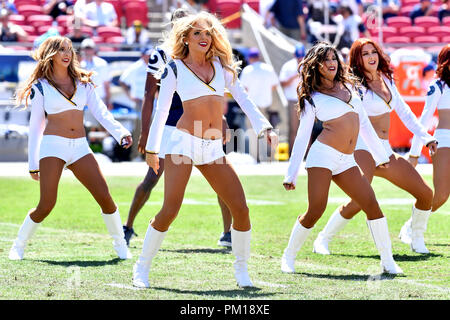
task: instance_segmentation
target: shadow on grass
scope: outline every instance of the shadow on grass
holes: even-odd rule
[[[415,254],[407,255],[405,254],[401,255],[395,254],[393,255],[394,259],[396,262],[403,261],[409,262],[418,261],[423,261],[427,260],[431,258],[444,257],[442,256],[444,255],[440,254],[428,253],[430,254]],[[380,256],[378,255],[361,255],[339,254],[333,254],[334,256],[349,257],[355,258],[370,259],[380,260]]]
[[[187,248],[183,249],[174,249],[176,250],[168,249],[160,249],[160,251],[166,252],[183,253],[187,253],[189,254],[196,253],[221,254],[228,254],[231,252],[231,248],[220,248],[216,249],[208,248],[204,248],[194,249]]]
[[[185,290],[168,288],[158,287],[151,287],[151,289],[170,292],[177,294],[196,295],[202,297],[217,296],[221,296],[225,297],[234,298],[237,296],[244,298],[251,299],[255,299],[274,296],[274,293],[262,293],[260,288],[256,287],[248,288],[244,288],[232,290]]]
[[[89,260],[83,261],[79,260],[69,261],[63,261],[41,260],[37,260],[35,261],[46,263],[52,265],[62,266],[67,267],[73,266],[84,267],[96,267],[108,265],[115,265],[124,260],[122,260],[118,258],[115,258],[107,261],[101,260],[103,261],[87,261]]]
[[[313,278],[324,279],[350,281],[364,281],[364,282],[376,279],[377,280],[392,280],[397,277],[405,277],[402,275],[385,274],[367,275],[356,274],[346,275],[341,275],[319,274],[315,274],[303,272],[297,272],[292,275],[299,275],[308,277]]]

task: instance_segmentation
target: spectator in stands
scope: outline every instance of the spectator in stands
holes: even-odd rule
[[[250,98],[269,121],[274,128],[280,121],[278,112],[272,109],[273,97],[273,92],[279,83],[278,77],[271,65],[260,61],[260,54],[258,48],[250,48],[248,55],[248,60],[249,64],[243,69],[240,75],[240,81],[247,91]],[[257,153],[257,161],[267,158],[267,155],[262,152],[264,148],[262,146],[258,146],[258,150],[253,151]],[[250,147],[253,147],[251,143]]]
[[[85,14],[84,12],[86,5],[94,1],[95,0],[77,0],[74,5],[73,8],[74,17],[79,19],[84,18]]]
[[[10,0],[0,0],[0,11],[1,9],[5,9],[7,10],[9,14],[18,14],[17,8],[16,7],[14,3]]]
[[[384,20],[390,17],[394,17],[399,15],[401,3],[400,4],[400,0],[382,0],[382,10],[383,18]]]
[[[96,71],[92,79],[96,86],[96,90],[98,95],[104,102],[107,106],[110,111],[113,107],[111,101],[110,85],[111,79],[108,69],[108,63],[103,59],[97,56],[96,44],[91,38],[87,38],[81,42],[81,53],[82,59],[80,63],[81,68],[90,71]]]
[[[294,58],[284,63],[280,71],[279,78],[281,86],[283,87],[285,96],[288,101],[288,133],[289,153],[291,152],[295,138],[297,133],[297,129],[299,125],[299,116],[296,105],[298,101],[297,90],[300,80],[298,69],[300,63],[305,55],[305,48],[303,44],[300,43],[295,46]]]
[[[432,13],[433,9],[431,0],[420,0],[420,3],[416,5],[410,14],[410,19],[411,17],[413,24],[416,17],[424,16],[428,16],[432,15]]]
[[[438,13],[438,17],[442,24],[443,18],[450,16],[450,7],[448,1],[449,0],[441,0],[442,3],[440,7],[439,8]]]
[[[68,37],[72,42],[73,43],[80,43],[84,40],[90,37],[82,31],[81,23],[80,22],[76,20],[73,26],[73,27],[72,31],[68,34],[65,36]]]
[[[0,42],[16,42],[20,40],[25,40],[28,38],[28,34],[19,26],[9,21],[9,13],[7,9],[3,8],[0,11]]]
[[[69,0],[46,0],[44,5],[43,6],[43,13],[52,16],[55,20],[58,16],[63,15],[72,14],[73,12],[73,1]]]
[[[148,45],[150,40],[149,37],[147,29],[143,26],[141,21],[137,20],[133,21],[133,25],[127,29],[126,38],[126,43],[129,45],[138,45],[145,48],[146,45]]]
[[[259,3],[259,13],[264,20],[264,25],[268,27],[271,26],[271,20],[268,15],[269,11],[273,4],[275,0],[260,0]]]
[[[145,87],[147,75],[147,66],[149,62],[150,55],[153,49],[149,48],[146,48],[141,51],[141,58],[125,69],[119,79],[119,83],[130,100],[134,102],[134,108],[138,115],[136,119],[134,128],[133,129],[132,137],[138,142],[141,130],[141,112],[142,104],[145,92]],[[131,155],[132,159],[139,155],[138,148],[138,143],[132,146]]]
[[[84,14],[83,20],[84,24],[91,27],[95,28],[99,26],[111,26],[115,27],[119,26],[117,14],[113,5],[109,3],[102,0],[96,0],[87,4],[84,9],[83,16]]]
[[[370,38],[370,34],[364,25],[360,16],[354,13],[350,7],[341,5],[338,9],[338,13],[342,16],[342,21],[344,33],[342,34],[338,48],[347,47],[351,47],[354,41],[360,38],[360,33],[363,33],[365,38]]]
[[[275,26],[283,33],[287,36],[300,41],[306,40],[306,30],[305,21],[303,13],[303,0],[276,0],[272,6],[269,11],[269,13],[271,16],[271,24]]]

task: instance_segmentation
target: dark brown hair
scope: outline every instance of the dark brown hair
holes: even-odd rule
[[[437,63],[438,63],[436,73],[439,79],[444,82],[450,87],[450,73],[449,69],[450,61],[450,44],[446,44],[441,50],[438,56]]]
[[[379,61],[377,69],[378,70],[391,81],[393,80],[393,75],[394,71],[390,65],[390,59],[387,54],[385,54],[381,48],[377,43],[370,39],[366,38],[361,38],[354,41],[354,42],[350,49],[349,56],[349,62],[350,70],[359,80],[364,87],[368,87],[366,76],[364,72],[365,69],[362,57],[362,49],[364,45],[368,44],[372,44],[378,53]]]

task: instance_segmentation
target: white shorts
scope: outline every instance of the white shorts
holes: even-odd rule
[[[222,139],[209,140],[200,138],[192,135],[182,130],[174,128],[168,137],[165,141],[164,155],[173,154],[183,155],[191,159],[194,165],[201,165],[213,162],[214,161],[225,156],[223,149]]]
[[[434,135],[434,136],[438,142],[438,149],[441,148],[450,148],[450,129],[436,129]]]
[[[177,127],[166,125],[165,124],[162,137],[160,150],[158,154],[158,157],[162,159],[166,158],[165,157],[167,146],[169,140],[173,131],[177,129],[175,128]]]
[[[92,153],[88,143],[86,137],[84,137],[73,139],[63,137],[54,135],[44,135],[41,142],[40,146],[39,159],[47,157],[56,157],[66,162],[65,167],[67,167],[86,155]]]
[[[351,154],[347,154],[340,152],[332,147],[323,143],[317,140],[311,145],[306,161],[305,168],[320,167],[329,169],[332,173],[332,175],[336,175],[341,173],[347,170],[352,167],[357,166],[353,153]]]
[[[364,150],[370,153],[372,153],[371,152],[365,142],[360,135],[358,138],[355,148],[355,152],[357,150]],[[387,155],[389,157],[394,153],[389,142],[389,140],[385,139],[380,139]]]

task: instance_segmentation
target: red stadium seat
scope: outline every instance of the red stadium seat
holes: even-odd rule
[[[222,19],[226,19],[229,18],[241,10],[241,1],[239,0],[222,0],[217,3],[217,13]],[[226,27],[230,29],[236,29],[241,27],[241,21],[240,17],[236,17],[238,18],[233,19],[228,22],[225,23],[225,27]]]
[[[421,16],[423,17],[419,17],[415,18],[414,23],[415,26],[418,26],[426,28],[437,26],[440,26],[440,23],[439,18],[432,16]]]
[[[103,39],[104,39],[116,36],[122,36],[121,28],[117,27],[102,26],[97,28],[97,35]]]
[[[393,27],[386,26],[382,26],[383,38],[384,39],[388,38],[389,37],[396,36],[399,34],[397,28]],[[370,30],[371,35],[377,37],[379,32],[378,28],[374,28]]]
[[[414,37],[413,40],[414,43],[439,43],[439,37],[435,36],[417,36],[419,37]]]
[[[399,30],[399,34],[400,36],[404,36],[411,37],[411,38],[425,35],[425,33],[426,29],[424,27],[414,26],[409,26],[407,27],[401,27]]]
[[[60,26],[53,27],[52,25],[42,25],[37,28],[37,35],[41,35],[48,31],[51,28],[55,28],[59,31],[57,32],[61,35],[64,35],[65,33],[65,28],[64,28]]]
[[[219,0],[208,0],[206,4],[205,4],[208,9],[211,13],[216,13],[217,11],[217,5],[218,1],[221,1]]]
[[[20,6],[26,5],[30,5],[41,6],[41,1],[39,0],[14,0],[14,4],[17,9]]]
[[[27,25],[26,19],[25,16],[18,14],[11,14],[9,17],[9,21],[17,25],[23,26],[21,25]]]
[[[121,44],[125,43],[125,37],[121,36],[115,36],[104,39],[105,44],[106,43],[117,44]]]
[[[42,7],[38,5],[22,5],[18,7],[17,6],[18,13],[26,17],[28,17],[34,15],[39,15],[43,14]]]
[[[413,5],[409,5],[411,6],[402,6],[400,9],[399,16],[408,17],[409,17],[411,12],[413,11],[415,6]]]
[[[402,6],[408,6],[415,5],[421,2],[419,1],[421,0],[402,0],[401,3]]]
[[[51,26],[53,22],[53,17],[49,15],[44,15],[40,14],[42,15],[32,15],[27,18],[28,23],[32,25],[36,28],[38,28],[41,26]]]
[[[73,16],[67,15],[61,15],[56,18],[56,20],[58,25],[66,28],[69,27],[68,23],[73,21]]]
[[[124,4],[124,13],[127,27],[131,26],[132,25],[134,20],[140,20],[144,26],[147,26],[149,21],[148,18],[148,9],[147,4],[148,3],[144,2],[131,1]]]
[[[93,28],[86,26],[82,26],[81,28],[81,32],[84,34],[89,35],[87,36],[92,37],[94,33],[94,32]],[[73,32],[73,28],[72,26],[67,28],[67,32],[68,34]]]
[[[433,27],[429,28],[427,34],[431,36],[435,36],[440,37],[450,36],[450,26],[436,26],[438,27]]]
[[[386,24],[391,27],[394,27],[398,28],[410,26],[412,25],[412,22],[410,18],[408,17],[396,16],[398,17],[391,17],[386,19]]]
[[[446,26],[450,26],[450,16],[446,16],[448,17],[444,17],[442,20],[442,25]]]
[[[28,35],[28,37],[26,38],[19,38],[19,42],[29,42],[33,43],[39,36],[32,34],[34,35]]]
[[[99,44],[103,43],[103,38],[98,36],[92,36],[91,38],[94,42],[95,44]]]
[[[449,36],[445,36],[441,38],[441,42],[444,43],[450,43],[450,34]]]
[[[20,27],[30,36],[33,35],[36,35],[37,31],[32,25],[24,25]]]
[[[243,0],[243,3],[245,3],[255,11],[258,13],[259,13],[259,10],[260,0]]]
[[[407,44],[411,43],[411,39],[409,37],[403,36],[396,36],[392,37],[388,37],[385,41],[385,43],[396,43]]]

